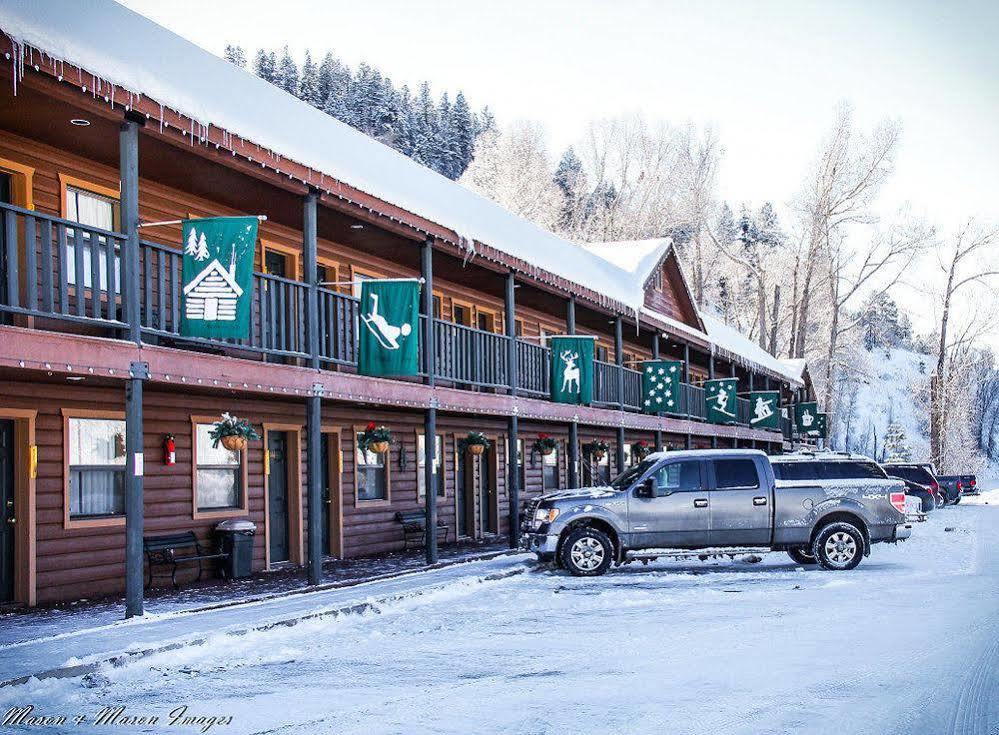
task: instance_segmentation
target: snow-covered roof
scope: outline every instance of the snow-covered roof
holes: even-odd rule
[[[804,375],[807,365],[806,360],[802,359],[781,359],[780,361],[787,369],[791,374],[795,375],[799,382],[804,382]]]
[[[709,339],[711,343],[731,353],[738,355],[779,375],[786,377],[793,382],[800,384],[802,380],[799,373],[771,354],[740,332],[709,312],[702,309],[700,313]]]
[[[86,0],[70,3],[53,0],[0,0],[0,28],[17,44],[25,44],[134,93],[139,93],[204,125],[218,127],[448,229],[469,240],[480,242],[637,310],[644,299],[624,271],[610,271],[604,259],[517,216],[493,202],[440,175],[267,82],[201,48],[143,16],[109,0]]]
[[[640,288],[650,276],[672,246],[672,241],[669,237],[643,240],[580,243],[581,247],[615,266],[633,277],[633,284]]]

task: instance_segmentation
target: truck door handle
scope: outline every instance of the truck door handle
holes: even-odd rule
[[[695,508],[704,508],[708,506],[708,502],[707,499],[696,499],[692,502]]]
[[[753,497],[753,504],[756,506],[763,506],[767,504],[767,498],[764,496]]]

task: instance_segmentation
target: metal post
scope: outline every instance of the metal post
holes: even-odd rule
[[[119,134],[119,157],[121,196],[121,223],[122,231],[126,236],[123,246],[124,279],[122,285],[124,297],[125,314],[128,324],[128,339],[137,344],[141,344],[140,277],[138,178],[138,137],[139,123],[129,118],[121,123]]]
[[[624,411],[624,367],[623,344],[623,318],[617,314],[614,325],[615,331],[614,337],[615,341],[615,360],[617,367],[617,385],[620,410]],[[617,434],[616,458],[618,470],[622,472],[625,462],[624,437],[624,428],[619,426]]]
[[[568,465],[567,470],[569,487],[574,488],[579,487],[579,455],[578,422],[574,420],[569,424],[568,449]],[[567,303],[566,320],[567,334],[572,335],[576,334],[576,302],[574,296],[570,296]]]
[[[434,482],[437,414],[435,398],[433,403],[425,412],[424,430],[425,494],[425,559],[427,564],[434,564],[438,560],[437,537],[437,495]],[[428,386],[435,386],[435,350],[433,304],[433,238],[428,236],[422,245],[421,260],[421,274],[424,279],[422,297],[422,310],[424,317],[424,338],[423,351],[426,376],[425,381]]]
[[[687,433],[685,437],[685,449],[689,449],[688,450],[692,448],[692,437],[690,433]]]
[[[322,578],[322,502],[321,433],[321,384],[316,382],[307,403],[307,466],[308,545],[308,584],[319,584]],[[319,323],[317,237],[317,210],[318,194],[311,190],[303,200],[303,230],[304,272],[307,289],[306,312],[306,334],[309,367],[319,370]]]
[[[519,424],[517,415],[510,415],[508,422],[508,441],[507,445],[508,467],[508,476],[507,480],[508,488],[509,514],[510,548],[517,548],[519,544],[519,500],[520,470],[518,452]]]
[[[508,468],[507,485],[508,490],[510,547],[517,548],[519,544],[520,469],[517,450],[519,434],[518,416],[514,414],[509,417],[507,445]],[[505,328],[507,339],[507,363],[509,394],[516,397],[519,382],[517,355],[515,308],[515,279],[513,271],[507,273],[505,288]]]
[[[143,471],[144,466],[143,443],[143,381],[148,378],[148,364],[144,362],[132,362],[130,369],[130,377],[125,386],[125,406],[126,410],[124,487],[125,496],[125,576],[126,618],[143,615],[143,548],[144,514]]]
[[[626,458],[625,450],[624,446],[626,437],[625,436],[625,430],[623,426],[619,426],[617,430],[617,443],[616,452],[617,470],[619,473],[624,471]]]
[[[715,379],[715,360],[713,352],[709,356],[709,379]],[[716,435],[711,436],[711,448],[718,448],[718,439]]]
[[[654,331],[651,347],[652,355],[652,359],[657,360],[660,358],[660,336],[658,330]],[[657,429],[654,434],[654,443],[656,451],[662,451],[663,445],[663,438],[661,429]]]

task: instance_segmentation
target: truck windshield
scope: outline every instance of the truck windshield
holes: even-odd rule
[[[626,489],[631,485],[648,470],[655,466],[659,460],[650,458],[643,461],[637,465],[633,466],[615,478],[609,485],[615,489],[622,490]]]
[[[927,470],[919,466],[888,466],[884,468],[890,476],[897,477],[919,484],[929,486],[933,484],[933,477]]]

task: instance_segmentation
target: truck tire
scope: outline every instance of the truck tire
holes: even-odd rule
[[[855,568],[860,562],[864,553],[865,543],[863,533],[853,524],[842,521],[837,521],[822,527],[816,536],[812,548],[812,552],[820,565],[824,569],[834,571],[849,570]]]
[[[945,494],[941,491],[935,497],[935,508],[938,509],[944,508],[947,504],[946,498]]]
[[[598,576],[604,574],[612,564],[614,549],[610,538],[603,532],[594,528],[583,526],[570,531],[564,540],[560,550],[559,557],[562,566],[574,576]]]
[[[817,563],[816,558],[804,548],[793,548],[787,550],[788,555],[792,558],[792,560],[801,565],[812,565]]]
[[[961,497],[957,497],[953,502],[953,505],[956,505],[960,503],[961,499]]]

